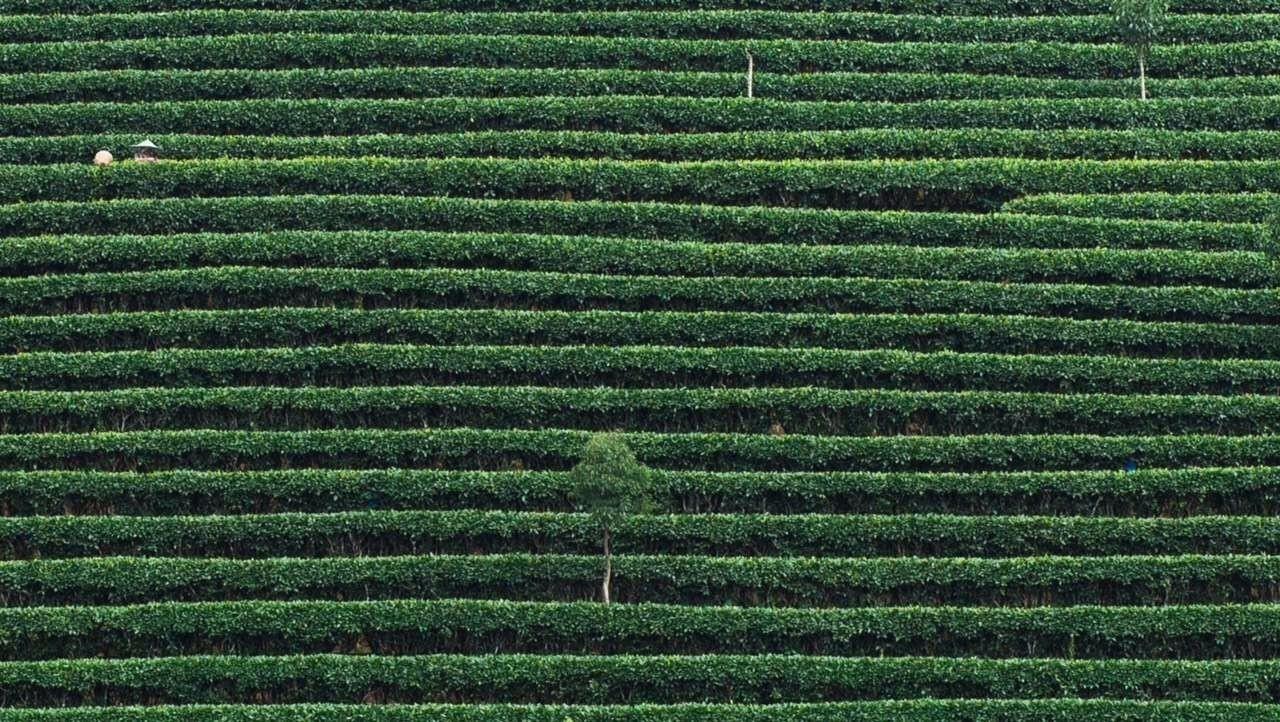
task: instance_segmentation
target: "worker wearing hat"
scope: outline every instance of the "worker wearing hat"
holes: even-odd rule
[[[160,148],[149,140],[145,140],[132,146],[134,153],[134,160],[138,162],[149,163],[157,161]]]

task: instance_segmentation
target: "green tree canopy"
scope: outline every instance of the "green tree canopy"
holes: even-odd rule
[[[1146,85],[1146,67],[1151,47],[1157,40],[1161,32],[1165,15],[1168,9],[1168,0],[1112,0],[1112,13],[1118,34],[1123,42],[1135,50],[1138,61],[1141,98],[1145,100],[1147,96]]]
[[[579,510],[589,513],[602,532],[604,559],[604,574],[602,584],[602,598],[605,604],[610,603],[611,594],[610,590],[612,569],[612,532],[617,523],[627,516],[652,512],[654,506],[652,476],[650,470],[640,463],[622,438],[615,434],[596,434],[589,439],[585,447],[582,460],[571,472],[574,502]]]
[[[652,476],[649,469],[638,461],[624,440],[618,434],[596,434],[590,438],[584,449],[582,460],[571,472],[574,500],[578,509],[590,514],[604,526],[613,526],[624,516],[652,512],[653,504]]]
[[[1136,49],[1148,51],[1158,38],[1162,28],[1164,17],[1168,9],[1168,0],[1112,0],[1112,13],[1115,20],[1117,30],[1123,42]]]

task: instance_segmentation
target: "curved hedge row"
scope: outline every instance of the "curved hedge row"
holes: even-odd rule
[[[276,430],[460,427],[507,429],[569,428],[606,430],[621,427],[631,431],[764,433],[779,428],[791,434],[944,436],[974,434],[1052,434],[1075,433],[1147,435],[1178,434],[1258,435],[1280,432],[1280,398],[1245,396],[1186,396],[1043,394],[968,391],[932,392],[806,388],[740,389],[632,389],[501,386],[290,388],[256,386],[208,389],[131,389],[108,391],[0,391],[0,427],[5,433],[118,431],[122,432],[196,428]]]
[[[0,100],[12,103],[59,103],[92,101],[227,100],[262,98],[428,98],[453,96],[484,97],[641,95],[710,98],[744,96],[742,73],[579,68],[556,69],[420,67],[368,68],[303,68],[287,69],[142,70],[129,69],[13,74],[0,77]],[[759,73],[754,76],[754,96],[773,100],[878,101],[912,101],[946,99],[1084,98],[1133,98],[1136,82],[1126,79],[1062,79],[952,73],[866,73],[837,71],[799,74]],[[1206,96],[1264,96],[1278,93],[1280,82],[1271,77],[1231,76],[1227,77],[1152,79],[1149,92],[1159,98],[1190,98]]]
[[[214,281],[239,294],[269,293],[271,288],[290,288],[301,296],[321,285],[336,298],[368,288],[368,296],[416,287],[414,279],[430,276],[447,288],[471,277],[501,288],[503,279],[527,278],[534,285],[543,272],[661,277],[675,297],[682,282],[701,286],[711,301],[716,283],[740,283],[744,293],[755,284],[797,290],[810,283],[853,284],[852,279],[878,279],[882,288],[925,281],[989,281],[1044,284],[1036,292],[1051,294],[1053,284],[1073,284],[1078,304],[1121,303],[1120,299],[1163,298],[1166,312],[1269,316],[1264,291],[1280,282],[1280,272],[1257,253],[1095,248],[1065,249],[860,245],[855,238],[792,239],[790,244],[765,242],[765,238],[743,238],[749,242],[656,240],[614,237],[415,231],[283,232],[260,233],[103,236],[43,236],[7,238],[0,264],[0,308],[13,312],[76,299],[144,293],[182,294],[186,288],[202,293]],[[848,245],[810,245],[794,241],[841,240]],[[574,288],[575,276],[558,277],[565,288]],[[1048,303],[1027,299],[1027,313]],[[1124,288],[1087,288],[1084,284],[1120,285]],[[586,292],[586,276],[577,279],[578,291]],[[483,273],[477,269],[506,269],[512,273]],[[923,222],[928,218],[914,214],[909,220]],[[946,285],[932,284],[920,288],[945,289]],[[839,288],[827,288],[839,300]],[[722,275],[742,278],[717,281]]]
[[[522,653],[555,654],[711,654],[726,648],[737,654],[793,654],[835,656],[974,656],[1012,658],[1034,655],[1075,659],[1267,659],[1280,639],[1280,607],[1269,604],[1123,607],[1073,606],[1023,609],[983,607],[885,607],[842,609],[736,608],[732,607],[463,600],[345,601],[157,603],[132,606],[0,608],[6,635],[0,642],[0,660],[27,660],[94,657],[145,657],[170,654],[305,654],[329,651],[385,655],[448,653],[491,655]]]
[[[1118,47],[1048,43],[868,43],[863,41],[757,40],[708,40],[465,34],[419,35],[301,32],[83,42],[20,43],[0,45],[0,62],[11,72],[101,70],[132,68],[170,69],[419,66],[592,68],[605,67],[651,70],[735,71],[744,67],[744,51],[759,55],[762,69],[772,72],[824,71],[945,71],[996,74],[1065,75],[1069,77],[1128,76],[1131,54]],[[1190,68],[1200,68],[1207,76],[1233,74],[1230,54],[1214,52],[1214,46],[1190,46],[1196,48],[1189,67],[1178,62],[1176,55],[1161,47],[1153,55],[1153,75],[1179,74]],[[1255,70],[1265,73],[1267,45],[1248,46],[1263,65]],[[1228,61],[1225,69],[1215,57]]]
[[[372,692],[383,702],[627,702],[728,701],[758,703],[928,698],[956,696],[1010,699],[1076,697],[1123,699],[1271,702],[1280,683],[1280,662],[1247,660],[1214,661],[895,658],[849,658],[784,655],[628,656],[500,655],[360,656],[326,654],[288,657],[179,657],[125,660],[80,660],[0,663],[0,682],[11,705],[19,707],[108,704],[152,704],[249,702],[269,698],[275,703],[310,701],[358,702]]]
[[[846,314],[739,312],[520,311],[476,309],[453,310],[384,309],[367,311],[326,308],[272,308],[216,311],[180,311],[0,317],[0,352],[152,349],[166,347],[198,348],[279,346],[365,342],[430,344],[605,345],[662,345],[820,347],[854,349],[945,350],[965,352],[1111,354],[1164,358],[1189,354],[1204,358],[1274,358],[1280,341],[1270,325],[1221,324],[953,314]]]
[[[1009,157],[1038,158],[1257,160],[1280,156],[1280,138],[1271,131],[1061,130],[972,129],[869,129],[836,131],[754,131],[729,133],[634,134],[587,131],[486,131],[441,134],[324,136],[314,137],[168,134],[151,136],[169,159],[341,157],[593,157],[669,161],[753,159],[829,159]],[[0,164],[41,164],[82,162],[102,148],[126,158],[136,136],[105,134],[0,138]],[[423,73],[450,72],[454,69],[422,69]],[[120,92],[112,73],[111,93]],[[383,71],[350,71],[375,74]]]
[[[707,554],[719,556],[930,556],[1007,557],[1054,555],[1107,556],[1125,554],[1275,554],[1280,548],[1280,520],[1273,516],[1200,516],[1174,518],[1061,517],[1051,516],[857,515],[687,514],[625,518],[613,529],[617,554]],[[489,553],[513,552],[599,554],[599,526],[584,514],[480,511],[378,511],[338,513],[155,517],[93,516],[0,517],[0,557],[7,560],[127,555],[173,557],[380,556],[414,554],[469,554],[482,547]]]
[[[405,99],[447,97],[598,96],[611,95],[734,98],[745,94],[742,73],[608,69],[555,69],[415,67],[337,69],[304,67],[293,69],[140,70],[126,69],[0,75],[0,100],[9,103],[40,103],[270,99],[353,98]],[[780,101],[921,101],[946,99],[1093,98],[1133,98],[1136,82],[1128,79],[1066,79],[954,73],[883,73],[825,72],[797,74],[759,73],[754,76],[754,97]],[[1280,81],[1273,77],[1230,76],[1226,77],[1152,79],[1148,89],[1155,98],[1178,98],[1267,96],[1280,93]],[[1145,146],[1145,140],[1130,142],[1128,150]]]
[[[1130,286],[851,278],[696,276],[628,276],[477,269],[279,269],[220,267],[204,269],[32,277],[25,279],[0,278],[0,313],[40,314],[198,309],[258,308],[267,306],[385,308],[523,308],[546,310],[660,310],[709,311],[967,313],[1012,314],[1078,318],[1125,318],[1173,321],[1185,320],[1257,323],[1280,319],[1280,291],[1197,287],[1134,287]],[[986,271],[999,277],[999,266]]]
[[[1062,514],[1118,516],[1237,514],[1267,516],[1280,507],[1280,477],[1272,466],[1231,468],[1139,469],[1131,473],[1112,471],[993,472],[743,472],[655,471],[656,508],[672,512],[737,513],[849,513]],[[121,515],[254,513],[268,510],[317,512],[380,509],[449,509],[572,510],[571,482],[564,471],[456,471],[417,469],[294,469],[286,470],[225,472],[184,470],[146,473],[89,471],[0,471],[0,501],[12,516],[110,512]]]
[[[1111,8],[1105,0],[820,0],[638,0],[481,0],[435,0],[408,2],[404,0],[362,0],[354,3],[349,0],[221,0],[213,4],[206,0],[5,0],[0,6],[0,12],[21,13],[72,14],[166,11],[216,8],[220,9],[327,10],[339,9],[429,11],[577,11],[738,9],[743,10],[857,11],[894,14],[915,13],[934,15],[1062,15],[1107,14]],[[1273,13],[1280,9],[1275,0],[1252,0],[1231,3],[1224,0],[1174,0],[1169,7],[1174,13],[1211,13],[1216,14]]]
[[[0,64],[10,73],[136,68],[171,69],[420,66],[592,68],[605,67],[651,70],[743,71],[745,51],[757,56],[762,70],[777,73],[828,71],[883,72],[951,72],[1077,78],[1127,78],[1133,74],[1134,54],[1124,46],[1050,42],[870,42],[858,40],[815,40],[769,39],[731,40],[676,39],[550,35],[315,33],[314,31],[93,41],[17,43],[0,44]],[[1236,43],[1157,45],[1152,48],[1148,68],[1154,77],[1264,75],[1280,70],[1280,42],[1268,39]]]
[[[220,470],[279,468],[283,465],[334,468],[404,467],[567,468],[579,455],[589,432],[548,428],[538,430],[453,428],[401,430],[365,429],[290,431],[231,431],[200,429],[172,431],[105,432],[89,434],[0,434],[0,469],[158,470],[180,468]],[[1038,435],[904,436],[873,437],[704,433],[676,434],[629,432],[624,436],[641,458],[660,467],[682,469],[785,471],[805,470],[938,471],[1121,469],[1130,459],[1151,467],[1280,466],[1280,437],[1199,435],[1153,436]]]
[[[1133,98],[1133,50],[1109,41],[1112,21],[1094,0],[959,0],[943,8],[925,0],[824,1],[720,0],[672,7],[673,0],[422,1],[228,0],[0,0],[0,163],[0,277],[0,719],[171,718],[191,703],[194,716],[256,722],[291,704],[289,719],[407,718],[593,720],[828,719],[1255,719],[1280,714],[1280,473],[1280,345],[1275,242],[1257,204],[1279,194],[1280,0],[1176,0],[1176,9],[1227,13],[1175,17],[1152,61],[1154,101]],[[592,605],[603,565],[599,519],[574,510],[571,468],[594,430],[613,429],[655,472],[657,508],[614,525],[619,605]],[[118,151],[156,130],[179,132],[164,163],[88,166],[104,143]],[[747,50],[761,71],[755,99],[740,98]],[[1213,193],[1245,196],[1218,208]]]
[[[19,15],[0,18],[0,42],[108,40],[282,32],[421,34],[517,34],[569,36],[747,39],[795,38],[800,39],[954,42],[1120,42],[1112,20],[1104,15],[999,17],[886,14],[870,12],[717,9],[494,12],[481,13],[441,11],[300,10],[286,13],[254,9],[200,9],[105,15]],[[1165,43],[1212,43],[1274,39],[1280,32],[1280,18],[1273,14],[1251,15],[1183,14],[1169,16],[1160,35]]]
[[[431,346],[353,344],[329,347],[210,349],[60,353],[31,352],[0,356],[0,384],[9,389],[99,389],[138,386],[179,387],[253,385],[298,386],[312,385],[463,384],[498,383],[562,386],[670,387],[675,386],[817,386],[839,388],[949,389],[1123,393],[1208,394],[1280,394],[1280,362],[1265,360],[1147,359],[1087,356],[1051,356],[810,348],[625,346]]]
[[[343,722],[357,716],[369,722],[561,722],[568,718],[582,722],[711,722],[730,718],[742,722],[885,722],[908,718],[921,722],[1044,722],[1047,718],[1083,722],[1271,722],[1277,709],[1271,704],[1063,699],[1037,700],[926,699],[820,703],[716,704],[696,703],[587,706],[583,705],[365,704],[198,705],[129,707],[87,707],[28,709],[0,709],[0,720],[7,722],[262,722]]]
[[[43,252],[51,270],[83,268],[75,258],[104,259],[111,253],[132,259],[149,252],[188,265],[203,257],[222,259],[220,265],[260,257],[273,264],[288,256],[281,247],[334,246],[339,240],[360,248],[377,243],[379,254],[392,258],[401,236],[388,232],[409,230],[518,233],[529,243],[528,234],[586,235],[663,240],[803,245],[883,245],[1011,248],[1023,251],[1040,248],[1086,248],[1260,251],[1270,246],[1266,230],[1258,225],[1091,219],[1000,214],[926,213],[592,201],[575,202],[391,196],[310,196],[138,199],[86,202],[40,202],[0,205],[0,234],[28,238],[5,238],[6,254],[0,257],[0,268],[45,269],[32,265]],[[1168,256],[1211,265],[1213,261],[1270,274],[1264,255]],[[312,231],[369,230],[356,236],[280,233],[285,230]],[[358,249],[342,254],[359,265]],[[120,238],[101,238],[101,233],[130,233]],[[135,261],[123,269],[156,267]],[[254,245],[269,245],[271,251],[247,251]],[[137,234],[174,237],[140,239]],[[91,234],[93,238],[69,237],[65,234]],[[435,235],[432,242],[443,242],[448,236]]]
[[[104,133],[170,133],[176,128],[200,134],[364,135],[374,133],[420,133],[498,130],[562,130],[566,128],[642,133],[784,130],[788,131],[817,130],[944,128],[1248,131],[1274,130],[1280,110],[1280,97],[1152,99],[1146,102],[1106,98],[1065,99],[935,100],[914,103],[781,101],[762,98],[688,98],[608,95],[587,97],[378,99],[273,99],[54,104],[0,106],[0,123],[13,137]]]
[[[920,160],[711,161],[666,163],[610,159],[402,158],[303,158],[284,160],[221,159],[118,164],[103,168],[85,164],[0,167],[0,200],[15,201],[267,195],[305,195],[329,193],[583,199],[792,206],[849,207],[870,204],[904,205],[894,194],[917,196],[905,202],[918,205],[922,194],[939,193],[951,210],[988,207],[993,199],[1031,193],[1161,191],[1229,192],[1280,189],[1280,163],[1274,161],[1042,160],[1000,159]]]
[[[1280,195],[1271,192],[1249,193],[1184,193],[1175,194],[1157,193],[1034,195],[1012,200],[1004,205],[1003,210],[1016,213],[1047,214],[1074,216],[1102,216],[1118,218],[1182,220],[1208,220],[1259,223],[1280,212]]]
[[[1279,597],[1280,565],[1273,556],[1258,555],[975,558],[826,558],[621,555],[613,558],[613,598],[620,602],[659,602],[756,607],[1000,604],[1042,610],[1044,605],[1107,604],[1180,604],[1202,602],[1273,602]],[[473,598],[544,601],[591,598],[596,593],[602,566],[601,557],[551,554],[429,555],[425,556],[292,559],[253,559],[113,557],[0,562],[0,598],[6,606],[65,604],[122,604],[165,600]]]

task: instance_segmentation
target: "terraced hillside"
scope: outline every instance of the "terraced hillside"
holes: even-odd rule
[[[1280,312],[1274,242],[1265,222],[1280,200],[1280,4],[1273,0],[1177,0],[1149,64],[1151,100],[1139,101],[1134,59],[1100,0],[0,0],[0,722],[568,722],[1139,720],[1218,722],[1280,720]],[[656,473],[659,513],[628,518],[614,532],[614,604],[596,600],[603,563],[597,527],[572,504],[570,470],[590,433],[614,429]],[[147,136],[163,148],[157,164],[122,160]],[[103,148],[118,159],[104,168],[89,162]]]

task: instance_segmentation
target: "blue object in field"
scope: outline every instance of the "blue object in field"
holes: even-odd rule
[[[1130,457],[1126,459],[1124,466],[1124,471],[1127,473],[1135,473],[1137,469],[1138,465],[1136,459]]]

